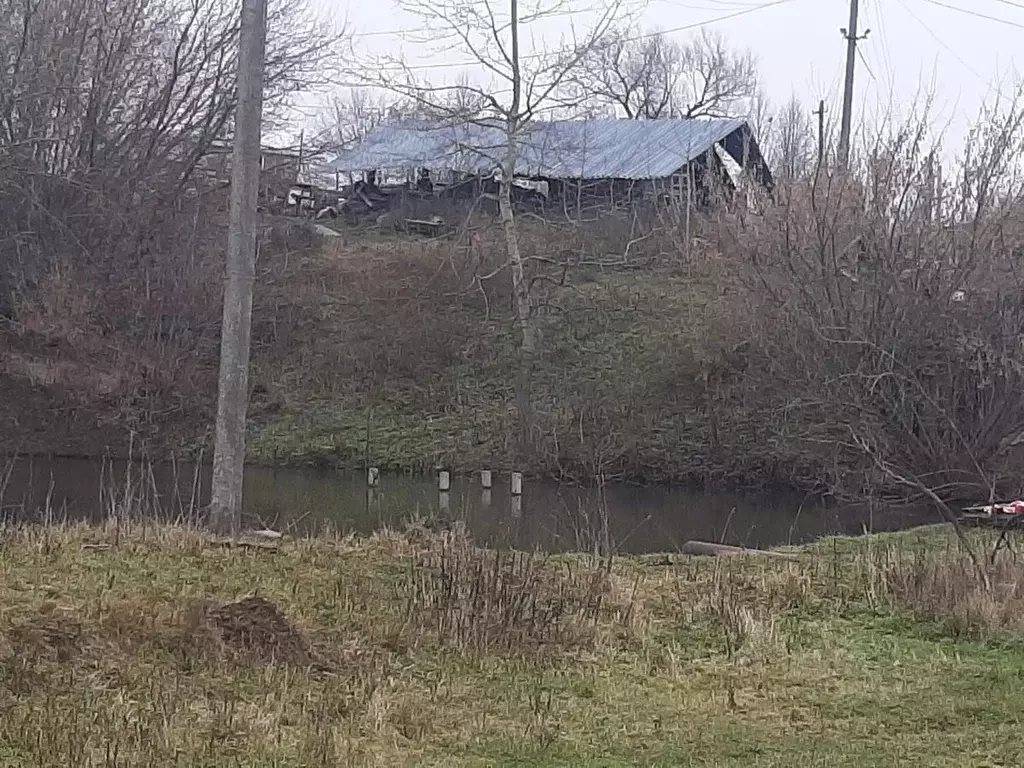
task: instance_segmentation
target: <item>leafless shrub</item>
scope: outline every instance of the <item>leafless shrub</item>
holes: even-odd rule
[[[1017,161],[1024,143],[1024,111],[1018,97],[986,114],[954,169],[943,169],[938,144],[930,144],[927,117],[884,129],[865,148],[856,174],[824,174],[783,186],[762,215],[722,223],[720,246],[743,286],[741,301],[756,319],[757,385],[765,407],[775,411],[775,440],[797,444],[832,466],[832,490],[853,495],[879,488],[890,494],[927,495],[934,501],[991,496],[1006,488],[1008,461],[1024,426],[1024,412],[1018,394],[1024,382],[1024,358],[1018,342],[1024,325],[1019,260],[1024,234],[1018,220],[1021,201]]]
[[[230,134],[235,95],[234,80],[239,14],[235,0],[118,0],[112,4],[85,0],[68,3],[51,0],[10,0],[0,4],[0,58],[11,64],[0,74],[0,243],[14,256],[0,265],[8,315],[13,313],[15,297],[29,293],[48,280],[65,278],[71,270],[85,270],[107,279],[122,277],[127,270],[145,280],[169,239],[182,254],[181,240],[196,248],[186,223],[200,214],[181,210],[188,193],[194,211],[205,188],[196,179],[199,164],[214,143]],[[272,2],[269,11],[267,98],[271,115],[278,115],[291,94],[319,79],[331,57],[338,36],[316,24],[300,4]]]

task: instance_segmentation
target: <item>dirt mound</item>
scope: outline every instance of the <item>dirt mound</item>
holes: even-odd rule
[[[80,623],[72,617],[57,612],[50,615],[42,615],[11,627],[4,632],[14,652],[19,656],[36,659],[49,659],[64,663],[79,654],[82,629]]]
[[[312,658],[309,645],[300,632],[294,628],[282,611],[270,601],[258,596],[252,596],[237,602],[205,608],[204,615],[206,627],[219,643],[228,656],[271,663],[310,665]]]

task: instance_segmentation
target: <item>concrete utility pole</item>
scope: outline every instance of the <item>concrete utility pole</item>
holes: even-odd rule
[[[857,34],[858,14],[858,0],[850,0],[850,8],[849,27],[840,30],[847,41],[847,51],[844,92],[842,109],[841,128],[838,151],[838,164],[844,168],[848,166],[851,127],[856,48],[858,40],[865,38],[870,30],[866,31],[863,37],[859,38]]]
[[[236,534],[240,525],[244,463],[252,304],[257,244],[257,209],[260,174],[261,134],[266,27],[266,0],[242,0],[230,196],[229,228],[226,261],[226,276],[222,324],[218,403],[209,525],[219,533]]]

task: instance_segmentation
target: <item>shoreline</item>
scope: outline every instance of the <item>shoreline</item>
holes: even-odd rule
[[[440,464],[425,460],[408,465],[385,462],[368,465],[378,469],[382,477],[395,476],[430,478],[440,469],[446,469],[452,476],[465,479],[474,477],[483,469],[504,475],[514,471],[519,473],[526,479],[568,487],[595,488],[600,486],[600,481],[583,482],[571,476],[559,476],[554,473],[495,463],[469,461]],[[659,489],[693,493],[780,494],[805,495],[809,501],[825,499],[827,494],[807,490],[803,487],[782,482],[772,483],[726,483],[706,486],[695,480],[678,479],[645,481],[634,476],[604,478],[604,484],[648,489]],[[152,464],[156,466],[179,464],[195,466],[200,463],[195,450],[183,450],[166,453],[161,457],[144,454],[130,455],[123,451],[107,451],[103,453],[39,450],[6,454],[0,453],[0,462],[29,460],[91,462],[113,461]],[[366,462],[337,460],[332,462],[325,457],[298,457],[270,459],[258,456],[246,459],[245,466],[263,469],[316,470],[333,470],[345,473],[361,473],[367,470]],[[213,459],[203,458],[201,464],[208,468]],[[436,468],[426,469],[432,463]]]

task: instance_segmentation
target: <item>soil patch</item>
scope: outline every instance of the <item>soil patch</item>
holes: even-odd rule
[[[277,606],[262,597],[252,596],[236,602],[218,606],[206,607],[203,612],[203,621],[208,631],[217,641],[227,656],[266,663],[280,663],[307,666],[313,661],[309,643]]]
[[[15,655],[25,658],[54,660],[61,663],[69,661],[79,653],[82,634],[81,624],[75,619],[60,612],[56,612],[50,615],[42,615],[11,627],[4,633]]]

